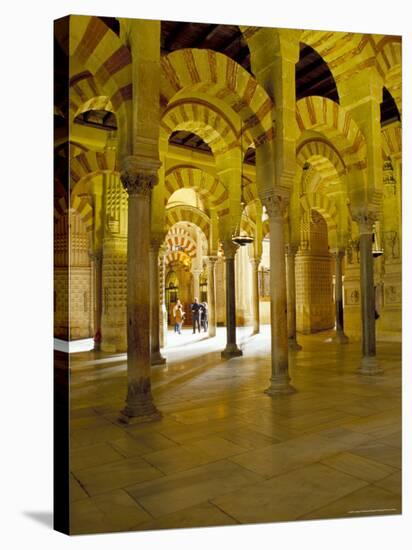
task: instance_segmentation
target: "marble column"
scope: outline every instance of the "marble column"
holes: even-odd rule
[[[193,300],[195,296],[196,297],[197,297],[199,301],[201,301],[200,294],[200,282],[199,278],[202,271],[201,269],[194,269],[192,270],[193,278]]]
[[[165,261],[166,247],[164,244],[160,247],[159,256],[159,292],[160,310],[159,314],[160,316],[160,347],[165,348],[167,344],[167,339],[168,323],[166,307],[165,292],[165,280],[166,270]]]
[[[128,193],[127,271],[127,371],[128,387],[125,407],[121,413],[120,421],[127,423],[132,422],[144,422],[160,419],[161,415],[154,403],[151,390],[150,344],[150,295],[148,291],[150,283],[150,262],[149,255],[150,233],[150,199],[151,191],[157,180],[157,167],[154,161],[152,170],[141,168],[139,160],[134,157],[126,157],[121,175],[121,180]]]
[[[349,339],[344,332],[344,322],[343,299],[342,267],[343,258],[345,254],[343,250],[335,250],[333,254],[335,261],[335,301],[336,323],[336,334],[332,341],[339,343],[348,343]]]
[[[252,302],[253,324],[253,334],[258,334],[260,331],[260,314],[259,291],[259,266],[261,261],[261,257],[254,257],[249,259],[252,267]]]
[[[226,322],[227,340],[226,347],[221,353],[222,358],[228,359],[233,357],[237,357],[243,355],[242,351],[238,347],[236,341],[236,310],[235,277],[235,271],[234,262],[235,256],[238,246],[230,240],[224,240],[222,244],[224,252],[225,261],[226,285]]]
[[[284,236],[284,216],[287,205],[286,198],[275,194],[265,196],[263,201],[269,218],[270,238],[270,280],[271,302],[271,361],[272,373],[269,387],[265,392],[272,396],[287,394],[295,392],[295,388],[291,385],[291,380],[289,374],[288,345],[287,303],[286,270]]]
[[[166,363],[166,359],[161,355],[160,348],[160,303],[159,280],[159,250],[163,239],[156,239],[152,238],[150,246],[150,290],[151,312],[150,324],[151,326],[151,365],[157,365]]]
[[[287,311],[288,333],[288,345],[289,349],[298,351],[302,349],[302,346],[297,342],[296,327],[296,289],[295,266],[295,259],[298,246],[287,244],[286,261],[287,287]]]
[[[209,256],[207,259],[207,267],[208,273],[207,282],[208,288],[207,292],[208,296],[208,333],[210,337],[216,336],[216,298],[215,275],[215,265],[218,259],[217,257],[213,256]]]
[[[382,368],[378,363],[376,356],[375,303],[374,276],[372,247],[373,241],[373,224],[376,219],[365,216],[361,216],[356,219],[359,226],[360,273],[361,295],[362,336],[362,359],[359,373],[366,375],[375,375],[383,372]]]

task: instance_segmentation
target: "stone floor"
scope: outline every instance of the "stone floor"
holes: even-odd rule
[[[164,354],[168,360],[166,366],[153,367],[153,394],[165,417],[157,423],[127,426],[117,423],[118,412],[122,408],[126,389],[126,355],[109,356],[92,351],[71,355],[71,529],[74,534],[130,530],[142,530],[376,515],[401,513],[401,346],[396,343],[378,343],[378,355],[385,372],[375,377],[363,377],[356,372],[360,359],[360,346],[358,342],[341,346],[328,342],[329,332],[299,338],[304,350],[290,353],[291,374],[297,394],[272,399],[264,393],[270,375],[269,350],[269,328],[264,326],[260,335],[251,336],[246,328],[237,332],[244,356],[226,362],[220,358],[226,332],[219,328],[217,338],[209,339],[186,330],[181,336],[170,333]]]

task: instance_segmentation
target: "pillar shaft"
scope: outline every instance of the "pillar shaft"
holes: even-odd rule
[[[295,265],[295,258],[297,250],[297,247],[288,244],[286,258],[287,288],[287,310],[288,332],[288,347],[292,350],[300,350],[303,348],[297,343],[296,328],[296,288]]]
[[[238,246],[230,240],[222,241],[225,257],[226,287],[226,318],[227,340],[226,347],[221,354],[223,358],[229,358],[243,355],[242,352],[238,347],[236,341],[236,315],[235,280],[235,272],[234,259]]]
[[[161,240],[152,239],[150,249],[150,287],[151,309],[151,365],[164,364],[167,360],[161,355],[160,348],[160,303],[159,280],[159,249],[161,244]]]
[[[362,326],[362,361],[360,369],[361,374],[373,375],[382,372],[376,360],[376,344],[375,321],[375,301],[374,278],[372,246],[373,242],[373,220],[366,218],[358,220],[360,236],[359,239],[360,261],[361,308]]]
[[[252,301],[253,323],[253,334],[258,334],[260,331],[260,318],[259,295],[259,267],[261,259],[260,257],[255,257],[250,260],[252,268]]]
[[[344,322],[343,299],[342,269],[342,265],[344,254],[344,250],[339,250],[334,252],[335,264],[335,303],[336,325],[336,333],[335,340],[340,343],[348,343],[348,338],[344,332]]]
[[[160,250],[159,278],[159,303],[160,327],[160,347],[165,348],[167,344],[167,329],[168,331],[167,314],[165,300],[165,249],[163,245]]]
[[[265,392],[271,395],[290,393],[295,391],[290,382],[288,359],[287,298],[285,254],[284,239],[284,214],[286,207],[286,200],[282,197],[274,194],[265,197],[264,202],[269,217],[270,237],[270,279],[271,301],[271,364],[272,368],[271,385]]]
[[[139,170],[139,164],[135,157],[127,157],[124,162],[124,168],[121,175],[122,182],[128,193],[127,276],[127,366],[128,388],[125,408],[122,412],[121,420],[128,423],[133,417],[138,421],[148,421],[158,419],[161,415],[154,405],[151,390],[150,359],[150,294],[148,290],[150,283],[150,263],[149,256],[150,224],[150,192],[156,181],[156,172],[149,173]]]
[[[218,257],[209,256],[207,260],[208,278],[207,277],[208,289],[208,324],[209,336],[213,337],[216,336],[216,299],[215,276],[215,265]]]

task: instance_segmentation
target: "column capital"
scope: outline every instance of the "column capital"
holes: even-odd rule
[[[150,249],[154,252],[155,252],[159,253],[162,246],[164,242],[164,236],[157,234],[155,234],[151,236],[150,241]]]
[[[331,250],[330,248],[330,253],[335,257],[343,258],[345,255],[345,249],[339,248],[332,248]]]
[[[239,246],[231,240],[227,239],[229,240],[226,240],[222,241],[222,245],[224,253],[225,259],[234,259],[236,253]]]
[[[101,260],[102,258],[102,251],[90,250],[88,252],[89,259],[94,262],[97,262]]]
[[[257,271],[261,262],[261,256],[256,256],[254,257],[249,258],[251,264],[253,269]]]
[[[293,244],[289,243],[285,245],[286,253],[289,256],[295,256],[298,250],[298,244]]]
[[[289,202],[288,197],[284,194],[273,192],[262,197],[262,202],[266,209],[269,218],[277,219],[278,218],[283,218],[286,212]]]
[[[368,212],[366,213],[355,213],[353,216],[354,221],[358,223],[360,235],[365,234],[373,234],[373,229],[374,223],[378,220],[378,216],[376,212]]]
[[[158,178],[157,172],[161,164],[157,159],[141,159],[137,156],[128,156],[123,159],[120,177],[123,186],[129,195],[138,195],[146,197],[150,197],[151,189],[157,184]]]
[[[218,260],[218,257],[216,256],[205,256],[205,259],[208,264],[213,266]]]

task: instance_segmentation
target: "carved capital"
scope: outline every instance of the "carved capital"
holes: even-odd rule
[[[157,182],[157,170],[160,164],[152,161],[152,166],[150,166],[146,163],[142,163],[138,157],[134,156],[128,156],[123,160],[120,178],[125,189],[129,195],[140,195],[146,197],[150,197],[151,191]]]
[[[239,245],[235,244],[232,240],[225,240],[222,242],[222,246],[224,253],[225,259],[234,259],[236,253]]]
[[[295,256],[298,250],[298,245],[296,244],[287,243],[285,247],[287,256]]]
[[[336,258],[340,258],[342,259],[345,255],[345,251],[344,249],[332,248],[334,249],[330,249],[330,253],[334,256],[335,260]]]
[[[364,213],[354,214],[353,219],[358,223],[359,229],[359,235],[366,234],[373,234],[373,227],[378,218],[377,214],[374,212],[367,212],[369,213]]]
[[[218,257],[216,256],[206,256],[205,258],[208,265],[208,266],[213,267],[215,267],[214,266],[218,260]]]
[[[250,262],[254,271],[258,271],[259,266],[261,262],[261,256],[257,256],[259,257],[254,257],[250,258]]]
[[[274,193],[269,194],[262,198],[262,201],[266,209],[268,216],[273,219],[283,218],[286,212],[288,205],[288,200],[286,196]]]

